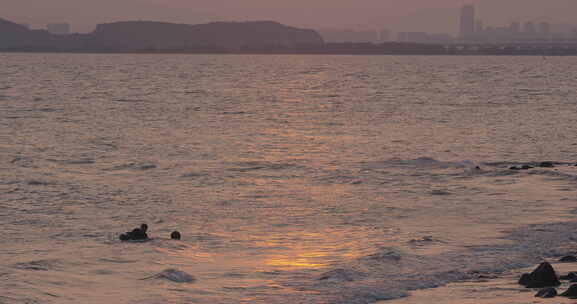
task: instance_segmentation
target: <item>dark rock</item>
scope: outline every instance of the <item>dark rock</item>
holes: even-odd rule
[[[124,233],[120,235],[119,238],[122,241],[127,241],[131,239],[130,235],[128,233]]]
[[[541,288],[546,287],[557,286],[561,284],[558,279],[554,269],[549,262],[542,262],[531,274],[523,274],[519,280],[519,284],[526,286],[528,288]]]
[[[512,170],[522,170],[520,168],[516,166],[513,166],[508,169]]]
[[[540,163],[539,162],[538,166],[544,168],[550,168],[554,167],[554,166],[553,162],[547,161],[545,161]]]
[[[577,299],[577,284],[574,284],[570,286],[569,289],[564,292],[560,294],[560,296],[569,297],[567,298]]]
[[[562,276],[559,277],[560,280],[573,280],[577,279],[577,275],[573,272],[571,272],[566,275]]]
[[[523,273],[525,274],[522,274],[518,282],[518,284],[525,286],[526,286],[530,283],[532,279],[531,278],[531,274],[527,273]]]
[[[560,259],[559,262],[577,262],[577,257],[575,256],[569,255],[571,256],[565,256]]]
[[[546,288],[539,290],[535,297],[546,298],[552,298],[556,296],[557,296],[557,291],[555,288],[549,287],[550,288]]]
[[[523,170],[528,170],[534,168],[534,167],[528,165],[524,165],[520,168]]]
[[[171,239],[178,240],[182,239],[181,238],[181,236],[180,232],[176,231],[173,231],[171,234]]]

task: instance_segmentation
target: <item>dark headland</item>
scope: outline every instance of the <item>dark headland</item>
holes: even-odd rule
[[[193,25],[148,21],[124,21],[98,25],[92,33],[80,34],[54,35],[45,30],[31,30],[21,25],[0,18],[0,52],[82,52],[99,53],[205,53],[228,54],[339,54],[362,55],[540,55],[577,55],[577,44],[547,45],[519,44],[431,44],[388,42],[379,44],[367,43],[325,43],[322,37],[314,30],[291,27],[272,21],[230,22],[217,22]]]

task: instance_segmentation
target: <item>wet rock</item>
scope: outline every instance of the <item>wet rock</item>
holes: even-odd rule
[[[48,185],[48,183],[43,181],[33,180],[32,180],[28,182],[28,185],[35,186],[44,186]]]
[[[548,161],[544,161],[540,163],[539,162],[538,167],[545,168],[553,168],[554,166],[553,162]]]
[[[526,286],[530,283],[532,279],[531,278],[531,274],[527,273],[523,273],[525,274],[522,274],[518,282],[521,285]]]
[[[577,279],[577,274],[575,272],[571,272],[566,275],[562,276],[559,277],[560,280],[573,280]]]
[[[577,257],[572,255],[568,255],[570,256],[565,256],[560,259],[559,262],[577,262]]]
[[[558,279],[554,269],[549,262],[542,262],[531,274],[523,274],[519,280],[519,284],[520,284],[529,288],[539,288],[555,286],[561,285]]]
[[[554,288],[550,287],[548,288],[544,288],[538,291],[538,292],[535,296],[535,297],[546,298],[552,298],[556,296],[557,296],[557,290]]]
[[[166,269],[159,273],[150,277],[144,279],[165,279],[173,282],[180,283],[191,283],[197,280],[191,275],[185,272],[175,269]]]
[[[523,165],[519,167],[517,166],[513,166],[508,169],[512,170],[528,170],[534,168],[533,166],[527,165]]]
[[[569,289],[559,295],[562,296],[567,297],[573,299],[577,299],[577,284],[574,284],[570,286]]]

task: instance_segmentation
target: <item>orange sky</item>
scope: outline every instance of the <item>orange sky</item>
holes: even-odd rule
[[[78,0],[1,0],[0,17],[31,24],[35,27],[41,27],[50,22],[71,22],[75,31],[90,31],[95,24],[120,20],[154,20],[185,23],[199,23],[217,20],[274,20],[291,25],[317,28],[324,27],[389,28],[394,31],[420,31],[453,32],[457,29],[458,7],[465,3],[476,2],[480,16],[487,23],[503,25],[513,21],[527,21],[525,20],[577,23],[577,0],[293,0],[287,1],[273,0]]]

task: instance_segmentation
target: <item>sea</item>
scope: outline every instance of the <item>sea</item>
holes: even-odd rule
[[[414,293],[441,290],[447,285],[504,277],[515,271],[577,252],[577,57],[556,57],[249,55],[0,53],[0,303],[110,303],[133,304],[179,303],[354,304],[410,302]],[[150,240],[121,242],[118,235],[146,223]],[[181,240],[169,239],[175,229],[183,235]],[[526,170],[510,170],[525,165],[534,167]],[[459,304],[459,294],[448,295]],[[490,303],[503,303],[495,296]],[[524,293],[531,302],[534,294]],[[480,284],[476,294],[484,294]]]

